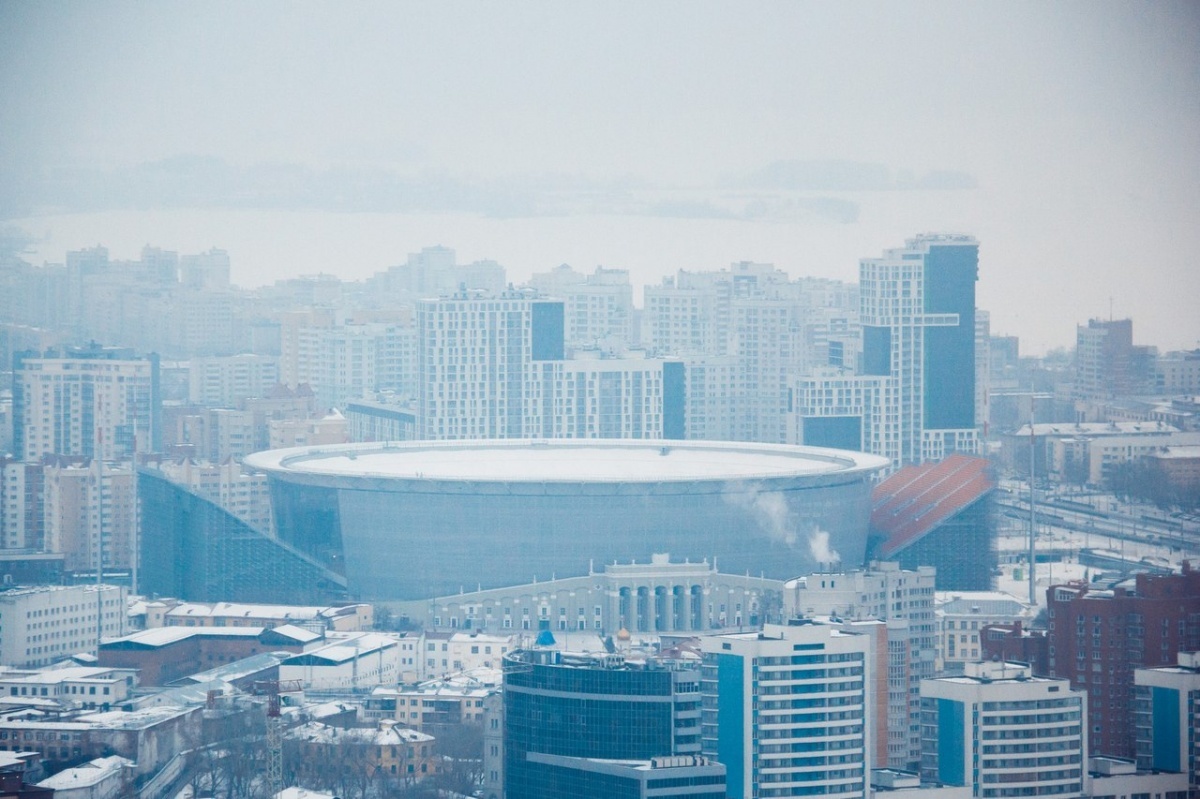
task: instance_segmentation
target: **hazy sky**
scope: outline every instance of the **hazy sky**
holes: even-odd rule
[[[1171,346],[1199,346],[1200,321],[1200,3],[583,3],[15,2],[0,0],[0,169],[11,174],[47,166],[126,166],[183,154],[215,155],[236,164],[374,165],[413,175],[436,173],[477,180],[556,174],[675,187],[709,187],[777,161],[843,159],[913,171],[956,170],[974,175],[979,188],[920,200],[921,213],[867,212],[855,258],[903,243],[901,224],[968,229],[984,242],[981,306],[991,304],[997,327],[1051,345],[1050,318],[1062,309],[1065,336],[1089,315],[1107,314],[1110,296],[1119,315],[1133,315],[1139,340]],[[785,253],[748,251],[743,258],[788,260]],[[1016,302],[1013,295],[1032,287],[1035,300]],[[601,250],[583,268],[606,260]]]

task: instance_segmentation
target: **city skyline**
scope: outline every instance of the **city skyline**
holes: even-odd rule
[[[519,3],[455,13],[412,5],[286,6],[274,3],[140,6],[117,2],[82,6],[10,4],[0,11],[0,85],[10,102],[0,116],[0,217],[48,240],[36,259],[58,260],[65,251],[103,241],[125,258],[146,242],[186,252],[221,246],[232,253],[236,284],[256,285],[297,272],[325,271],[361,279],[414,249],[439,242],[457,248],[467,259],[496,258],[519,278],[560,264],[628,268],[639,286],[681,269],[711,269],[739,259],[773,263],[791,274],[849,278],[858,262],[917,232],[963,232],[982,241],[980,299],[998,332],[1020,335],[1031,353],[1069,345],[1074,324],[1111,316],[1138,319],[1146,341],[1167,349],[1193,348],[1200,339],[1200,323],[1188,300],[1200,293],[1200,272],[1190,266],[1200,241],[1200,159],[1193,144],[1200,125],[1200,15],[1191,4],[1056,6],[1018,4],[981,8],[934,2],[882,10],[860,5],[665,6],[632,10],[597,5],[555,9]]]

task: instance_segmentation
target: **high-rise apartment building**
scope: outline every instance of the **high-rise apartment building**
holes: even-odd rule
[[[843,361],[841,369],[800,379],[792,386],[788,442],[821,446],[851,446],[857,438],[863,450],[891,458],[895,467],[940,459],[953,452],[976,452],[979,438],[977,410],[984,404],[976,361],[985,346],[986,330],[976,319],[975,290],[978,268],[978,241],[967,235],[923,234],[907,241],[905,247],[886,251],[883,256],[860,261],[861,363],[854,369]]]
[[[1055,585],[1048,589],[1048,656],[1050,676],[1069,678],[1073,687],[1088,694],[1088,722],[1091,753],[1129,759],[1135,757],[1134,712],[1134,670],[1175,665],[1179,652],[1200,651],[1200,573],[1185,562],[1183,573],[1164,575],[1141,574],[1110,587],[1094,584]]]
[[[950,786],[970,786],[973,797],[1055,796],[1076,797],[1083,795],[1086,776],[1085,764],[1087,735],[1083,720],[1086,696],[1071,689],[1066,680],[1034,677],[1025,663],[970,663],[964,675],[926,680],[922,684],[922,781]]]
[[[419,371],[418,434],[427,439],[554,438],[683,438],[683,364],[649,358],[566,358],[564,335],[564,302],[541,298],[530,290],[487,296],[477,293],[424,301],[418,305]]]
[[[873,766],[868,735],[873,707],[866,690],[873,655],[871,637],[806,620],[796,620],[785,626],[766,624],[762,631],[702,637],[702,754],[725,765],[727,772],[727,796],[731,799],[763,799],[814,795],[863,799],[867,794],[868,774]]]
[[[1180,652],[1175,665],[1135,670],[1135,725],[1137,766],[1146,770],[1187,773],[1190,796],[1200,795],[1200,716],[1200,652]]]
[[[812,279],[791,280],[771,264],[739,262],[720,272],[680,272],[657,286],[646,287],[641,341],[655,353],[683,358],[689,367],[704,374],[688,378],[688,438],[715,438],[780,443],[787,439],[790,379],[819,366],[856,360],[857,318],[857,294],[851,286],[835,281]]]
[[[104,568],[129,569],[135,562],[138,510],[136,476],[130,464],[117,464],[93,459],[85,462],[47,463],[44,469],[44,505],[45,551],[64,554],[64,567],[69,570],[95,570],[100,563]]]
[[[878,765],[901,770],[915,770],[920,759],[920,682],[934,676],[936,661],[936,626],[934,605],[936,570],[925,565],[916,570],[902,570],[896,562],[877,562],[864,571],[813,573],[785,583],[783,608],[785,617],[830,616],[845,620],[879,619],[887,624],[887,644],[893,655],[887,671],[887,717],[876,722],[886,725],[886,762]]]
[[[43,482],[43,468],[41,464],[28,464],[12,458],[0,457],[0,549],[11,550],[41,550],[44,545]]]
[[[891,399],[898,407],[898,427],[892,440],[887,430],[874,432],[871,451],[890,456],[897,465],[936,460],[953,451],[975,452],[978,440],[975,415],[975,286],[978,270],[978,241],[967,235],[921,235],[907,241],[904,248],[886,251],[882,257],[863,259],[860,264],[861,323],[863,332],[863,371],[867,374],[894,378],[896,395]]]
[[[16,356],[14,366],[14,454],[24,461],[37,461],[48,455],[80,456],[110,460],[128,459],[140,452],[155,452],[161,447],[160,430],[159,366],[156,354],[140,359],[131,350],[93,346],[37,354],[27,353]]]
[[[305,311],[284,313],[281,324],[280,382],[293,389],[306,384],[315,392],[317,405],[324,408],[341,407],[355,400],[374,400],[379,392],[398,392],[407,397],[414,393],[417,375],[415,330],[410,323],[374,322],[355,323],[347,320],[344,314],[328,308],[316,308]]]
[[[1074,397],[1081,400],[1102,400],[1118,398],[1151,390],[1153,379],[1153,350],[1149,347],[1133,345],[1132,319],[1111,320],[1091,319],[1086,326],[1077,326],[1077,334]]]
[[[603,350],[623,350],[635,343],[632,287],[627,270],[598,268],[590,275],[581,274],[564,264],[548,272],[533,274],[528,284],[547,297],[563,300],[565,305],[564,322],[564,339],[568,349],[595,348]]]
[[[237,408],[244,399],[252,397],[265,397],[279,381],[279,358],[271,356],[247,354],[233,356],[192,358],[189,365],[189,387],[188,398],[191,403],[211,408]]]

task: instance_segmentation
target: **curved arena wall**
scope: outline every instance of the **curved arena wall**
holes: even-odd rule
[[[808,474],[742,476],[728,479],[529,481],[514,473],[512,479],[469,480],[292,471],[284,458],[271,465],[270,453],[260,453],[246,462],[268,472],[280,538],[345,575],[351,596],[364,599],[417,599],[587,573],[590,564],[648,560],[653,553],[669,552],[673,559],[714,560],[721,571],[785,579],[832,560],[857,565],[864,559],[870,508],[870,477],[883,463],[855,453],[840,453],[848,465],[833,471]],[[484,458],[493,442],[481,442],[479,456]],[[586,458],[586,448],[570,454]]]

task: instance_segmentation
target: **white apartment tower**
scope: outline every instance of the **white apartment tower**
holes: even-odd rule
[[[634,311],[631,285],[627,270],[609,269],[598,266],[591,275],[582,274],[563,264],[548,272],[534,274],[528,284],[546,296],[563,300],[565,304],[565,344],[569,349],[596,348],[603,350],[622,350],[634,343]]]
[[[104,568],[129,569],[136,560],[136,538],[138,526],[138,509],[135,472],[130,464],[114,464],[92,459],[85,463],[48,463],[44,469],[45,551],[64,554],[64,567],[69,570],[92,570],[101,562]]]
[[[541,298],[532,289],[490,296],[478,291],[419,303],[418,308],[419,372],[418,437],[428,439],[556,438],[683,438],[683,371],[681,363],[634,357],[566,359],[564,336],[564,301]]]
[[[934,608],[936,569],[925,565],[914,571],[904,570],[896,562],[879,562],[862,571],[815,573],[785,582],[783,603],[784,617],[829,616],[847,620],[877,619],[886,623],[891,661],[888,674],[887,767],[902,770],[916,770],[920,757],[920,684],[935,675],[937,634]]]
[[[1084,694],[1071,690],[1069,680],[1033,677],[1027,663],[979,662],[968,665],[964,675],[925,680],[922,684],[922,781],[971,788],[973,797],[1050,796],[1075,797],[1083,795],[1085,778],[1086,734]]]
[[[279,359],[272,356],[249,354],[240,354],[232,356],[199,357],[191,359],[188,370],[189,382],[189,402],[211,408],[238,408],[242,400],[251,397],[265,397],[280,380]]]
[[[978,267],[978,242],[971,236],[948,234],[923,234],[907,241],[905,247],[886,251],[883,256],[860,261],[860,321],[862,334],[861,363],[853,373],[844,361],[841,371],[795,387],[789,441],[811,445],[857,448],[892,459],[894,467],[941,459],[953,452],[977,452],[978,438],[976,361],[978,352],[975,295]],[[831,394],[853,374],[865,379],[853,388],[861,392],[862,406],[849,402],[830,408]]]
[[[762,631],[702,637],[702,753],[727,767],[727,794],[730,799],[763,799],[809,795],[862,799],[866,796],[872,753],[868,738],[872,707],[864,687],[871,678],[872,638],[808,620],[798,620],[786,626],[766,624]]]
[[[110,460],[130,459],[137,452],[156,451],[159,446],[159,414],[158,357],[137,358],[131,350],[93,346],[40,355],[22,354],[15,359],[14,388],[14,455],[27,462],[39,461],[46,455],[82,456]]]
[[[809,279],[793,280],[770,264],[739,262],[722,271],[696,273],[681,271],[658,286],[646,287],[642,331],[642,342],[656,353],[685,358],[689,372],[695,369],[703,374],[688,378],[688,436],[778,443],[786,441],[791,378],[832,361],[856,360],[856,347],[845,344],[857,336],[857,309],[847,304],[858,299],[853,289],[839,282]]]

